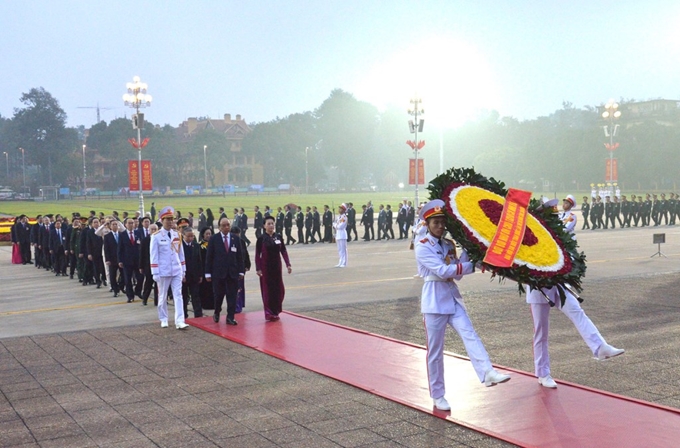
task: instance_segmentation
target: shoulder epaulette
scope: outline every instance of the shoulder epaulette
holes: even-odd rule
[[[427,237],[422,239],[421,238],[420,243],[424,243],[428,242],[428,238]]]
[[[159,230],[155,231],[152,235],[153,235],[157,234],[161,232],[160,228]]]

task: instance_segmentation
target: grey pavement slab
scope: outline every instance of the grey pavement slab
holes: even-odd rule
[[[389,401],[191,327],[187,332],[159,328],[154,307],[128,304],[108,293],[30,267],[9,265],[8,247],[0,247],[0,298],[0,446],[167,446],[294,447],[371,446],[375,447],[504,446],[503,442]],[[676,408],[680,408],[680,268],[679,231],[669,228],[579,232],[579,242],[588,255],[589,266],[584,285],[584,308],[609,343],[626,349],[626,354],[608,362],[596,362],[568,320],[557,310],[551,313],[551,354],[553,377]],[[294,274],[286,277],[287,297],[283,307],[310,316],[423,345],[425,339],[417,296],[422,282],[414,277],[413,255],[402,240],[392,242],[350,243],[350,268],[331,269],[337,261],[334,245],[290,247]],[[494,363],[532,372],[532,324],[527,306],[513,284],[490,282],[487,275],[477,274],[460,283],[470,316]],[[250,274],[247,285],[247,311],[261,310],[257,284]],[[662,231],[667,233],[666,258],[649,258],[656,250],[650,235]],[[464,354],[459,338],[451,332],[447,335],[446,350]]]

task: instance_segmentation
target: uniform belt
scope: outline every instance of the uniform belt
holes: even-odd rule
[[[424,281],[427,282],[454,282],[454,280],[452,279],[444,279],[439,277],[435,275],[429,275],[425,277],[424,276]]]

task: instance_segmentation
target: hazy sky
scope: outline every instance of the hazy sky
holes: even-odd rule
[[[175,126],[190,116],[221,117],[224,113],[241,114],[248,122],[265,121],[318,107],[334,88],[341,88],[381,107],[391,102],[407,110],[409,97],[420,95],[428,118],[454,126],[478,108],[496,109],[502,114],[526,120],[551,113],[568,100],[578,107],[603,103],[609,98],[680,98],[680,4],[677,0],[561,1],[412,1],[297,1],[141,1],[0,1],[0,115],[11,117],[22,93],[40,85],[56,97],[68,115],[68,124],[91,126],[96,120],[95,109],[78,109],[82,106],[114,107],[101,113],[105,121],[131,113],[122,103],[126,83],[136,74],[148,83],[154,106],[146,111],[148,121]]]

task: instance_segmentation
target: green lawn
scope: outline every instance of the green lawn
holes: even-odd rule
[[[334,211],[342,202],[353,202],[355,207],[360,213],[362,204],[372,201],[376,212],[380,204],[391,204],[395,212],[402,199],[414,200],[414,190],[399,192],[385,192],[373,193],[365,192],[310,194],[280,194],[259,194],[215,196],[144,196],[145,211],[149,211],[152,201],[155,202],[157,211],[167,205],[171,205],[185,216],[191,211],[197,216],[197,207],[210,208],[217,219],[219,207],[224,207],[227,215],[232,217],[234,207],[243,207],[251,219],[253,207],[257,204],[263,212],[266,205],[274,209],[290,203],[300,205],[303,209],[307,206],[317,206],[321,212],[325,204],[329,205]],[[14,215],[25,214],[31,217],[41,214],[60,214],[70,216],[72,212],[77,212],[88,217],[90,209],[109,215],[115,209],[121,216],[123,211],[134,213],[138,208],[138,198],[122,199],[105,198],[84,200],[80,199],[38,202],[24,201],[0,201],[0,214]],[[419,190],[420,201],[427,199],[429,194],[427,191]]]
[[[399,192],[358,192],[307,194],[229,194],[224,197],[218,195],[212,196],[188,196],[184,195],[168,196],[145,196],[145,211],[149,211],[152,201],[156,203],[157,212],[166,205],[171,205],[185,217],[190,210],[196,215],[198,207],[210,208],[217,219],[219,207],[224,207],[227,215],[232,217],[234,207],[242,207],[252,219],[253,205],[259,205],[261,210],[267,205],[275,209],[290,203],[302,206],[303,210],[307,206],[317,206],[321,212],[325,203],[335,211],[338,205],[344,202],[353,202],[356,210],[360,213],[362,204],[372,201],[376,213],[380,204],[391,204],[395,214],[399,204],[403,199],[414,200],[414,190],[410,189]],[[36,202],[28,201],[0,201],[0,214],[13,215],[25,214],[31,217],[41,214],[60,214],[70,216],[72,212],[77,212],[88,217],[90,209],[107,214],[116,209],[121,216],[123,211],[134,213],[138,208],[138,199],[134,198],[127,199],[95,198],[89,197],[86,201],[81,198],[70,200]],[[429,198],[429,192],[424,188],[419,188],[419,199],[422,203]],[[569,193],[557,192],[543,193],[548,197],[564,198]],[[583,195],[591,196],[589,192],[573,192],[579,206]],[[534,197],[539,197],[540,193],[534,192]]]

